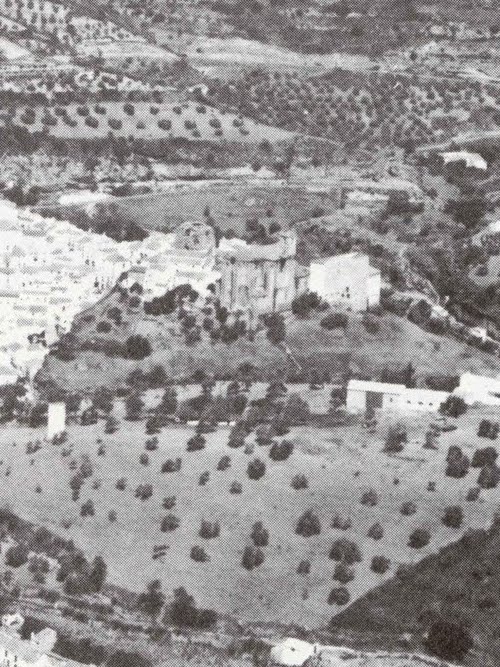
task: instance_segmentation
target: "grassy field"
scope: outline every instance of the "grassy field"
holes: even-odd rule
[[[277,223],[285,228],[294,223],[308,218],[314,208],[320,206],[327,209],[334,206],[329,196],[312,193],[296,188],[261,186],[250,186],[244,183],[240,184],[205,185],[201,181],[196,187],[192,186],[163,193],[119,199],[115,201],[118,212],[122,212],[127,219],[132,219],[146,229],[161,229],[166,226],[173,227],[184,221],[201,218],[207,205],[217,225],[224,231],[232,229],[239,235],[243,234],[246,221],[252,218],[258,218],[266,224]]]
[[[127,114],[122,103],[104,102],[98,105],[104,111],[95,113],[95,107],[72,104],[60,108],[65,111],[65,115],[59,115],[41,106],[28,107],[31,111],[26,112],[26,107],[21,106],[16,109],[14,117],[9,120],[34,132],[44,131],[55,138],[92,139],[113,135],[147,140],[163,138],[182,138],[192,140],[235,141],[257,143],[265,139],[272,142],[291,139],[293,135],[285,130],[265,126],[252,120],[244,120],[234,114],[223,114],[217,110],[187,102],[184,106],[172,104],[162,104],[158,105],[141,102],[130,104],[131,111]],[[87,111],[77,112],[83,108]]]
[[[149,452],[149,466],[138,463],[146,438],[143,422],[122,422],[117,433],[105,436],[102,424],[88,427],[73,425],[68,428],[71,456],[62,456],[62,448],[46,443],[32,456],[25,453],[26,442],[45,436],[43,431],[8,426],[0,432],[4,478],[0,496],[15,512],[75,540],[89,555],[101,553],[108,563],[110,582],[138,591],[151,579],[160,577],[167,592],[182,584],[202,603],[245,620],[293,621],[311,627],[325,623],[340,608],[326,604],[330,589],[339,584],[332,580],[335,563],[327,557],[333,540],[344,536],[357,542],[364,560],[355,567],[355,578],[348,586],[353,600],[385,579],[369,570],[372,556],[379,554],[391,558],[390,578],[399,563],[414,562],[457,538],[469,527],[484,527],[490,523],[499,499],[498,490],[483,491],[481,502],[465,503],[466,491],[475,484],[477,469],[461,480],[444,478],[446,450],[450,444],[459,444],[468,453],[484,442],[476,437],[478,422],[488,411],[473,410],[460,420],[458,431],[442,434],[438,451],[421,449],[430,417],[421,416],[408,425],[409,443],[401,456],[389,457],[381,452],[390,420],[381,420],[373,435],[358,425],[322,430],[299,426],[286,437],[296,443],[293,455],[285,462],[272,462],[265,447],[256,446],[253,454],[227,448],[228,429],[222,428],[207,437],[206,449],[188,454],[186,444],[194,429],[171,426],[160,433],[158,450]],[[250,543],[251,526],[260,519],[271,533],[264,564],[249,573],[241,565],[242,550]],[[94,474],[84,483],[78,503],[71,500],[71,460],[79,462],[84,454],[90,457]],[[307,509],[315,510],[323,527],[319,536],[306,538],[294,534],[298,518]],[[466,516],[461,530],[443,527],[440,520],[445,506],[462,504]],[[170,534],[160,531],[161,519],[170,512],[162,508],[163,497],[176,495],[176,506],[170,511],[180,518],[180,526]],[[431,530],[431,544],[418,551],[406,547],[410,532],[419,526]],[[205,540],[198,535],[201,519],[220,520],[220,538]],[[266,474],[257,482],[246,477],[246,466],[256,455],[266,463]],[[180,472],[161,475],[160,468],[164,460],[178,457],[184,461]],[[197,564],[189,556],[192,545],[204,546],[211,561]],[[153,496],[144,502],[134,497],[136,486],[146,482],[153,485]],[[361,494],[371,488],[379,494],[378,506],[370,507],[360,504]],[[352,527],[345,532],[329,527],[335,514],[351,519]],[[296,492],[290,485],[293,475],[304,472],[310,488]],[[386,532],[378,543],[366,535],[369,528],[379,521]],[[95,517],[80,517],[80,505],[91,498],[95,505]],[[399,513],[402,502],[415,501],[418,510],[410,517]],[[151,560],[154,545],[167,544],[167,554],[163,560]],[[296,569],[303,558],[311,561],[310,575],[298,575]],[[231,467],[223,472],[216,469],[222,455],[230,455]],[[229,494],[232,481],[242,481],[242,495]],[[127,477],[126,490],[120,491],[114,485],[119,477]],[[210,476],[207,485],[199,486],[199,476],[207,470]],[[117,511],[117,522],[109,523],[108,511]],[[426,491],[429,480],[438,484],[434,493]],[[105,456],[97,456],[100,441],[105,447]]]

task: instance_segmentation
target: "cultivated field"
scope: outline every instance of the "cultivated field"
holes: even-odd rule
[[[138,103],[104,103],[90,106],[73,104],[53,109],[41,106],[25,107],[21,106],[16,109],[14,117],[8,120],[25,127],[31,132],[44,132],[54,137],[68,139],[95,139],[101,137],[116,136],[146,140],[180,138],[192,140],[232,141],[257,143],[265,139],[273,142],[292,138],[292,134],[284,130],[265,126],[230,113],[224,114],[217,110],[206,106],[189,103],[183,105]]]
[[[206,436],[206,449],[190,453],[185,448],[194,430],[186,426],[171,426],[160,431],[157,450],[146,452],[144,422],[122,422],[116,434],[105,435],[102,422],[96,426],[70,426],[68,443],[59,446],[45,443],[37,453],[26,455],[26,442],[44,438],[44,431],[9,426],[1,430],[3,483],[0,498],[17,513],[75,540],[89,555],[101,553],[108,563],[110,582],[139,591],[153,578],[161,578],[166,592],[182,584],[203,604],[245,620],[291,621],[309,626],[325,623],[340,607],[326,603],[331,589],[342,585],[332,579],[336,564],[328,555],[333,542],[341,537],[353,540],[361,550],[363,560],[352,567],[354,579],[346,585],[353,600],[395,573],[399,563],[414,562],[457,538],[469,527],[489,526],[500,498],[498,490],[481,491],[480,501],[466,502],[467,491],[476,484],[478,469],[471,469],[464,479],[444,478],[448,446],[458,444],[469,457],[476,448],[489,443],[475,435],[481,418],[496,416],[480,409],[470,411],[458,421],[459,430],[440,434],[438,450],[423,449],[424,435],[433,417],[424,416],[408,420],[408,442],[402,454],[390,456],[381,452],[391,420],[383,418],[371,434],[359,424],[323,430],[305,426],[293,428],[286,438],[294,443],[294,453],[284,462],[271,461],[268,447],[229,449],[227,427]],[[240,565],[244,547],[251,545],[250,532],[255,521],[261,521],[270,532],[264,563],[249,572]],[[72,501],[69,481],[84,455],[88,455],[93,471],[86,479],[77,502]],[[295,529],[300,515],[312,509],[321,522],[321,534],[311,537],[297,536]],[[461,528],[449,528],[440,523],[445,507],[459,504],[465,512]],[[418,550],[407,546],[410,533],[418,527],[430,530],[430,544]],[[198,534],[202,520],[220,521],[220,537],[205,540]],[[247,478],[246,467],[256,456],[266,463],[265,475],[257,481]],[[372,557],[378,555],[391,559],[385,576],[370,571]],[[161,532],[162,519],[170,513],[179,518],[179,527],[171,532]],[[192,546],[202,546],[211,560],[202,564],[189,558]],[[182,458],[180,472],[160,473],[164,460]],[[152,484],[152,497],[141,501],[134,493],[139,484]],[[296,474],[305,474],[309,488],[294,491],[290,482]],[[80,514],[81,505],[90,499],[94,502],[95,515],[83,518]],[[152,560],[154,545],[167,545],[166,555],[162,559]],[[383,536],[377,540],[366,535],[376,522],[382,526]],[[344,530],[331,527],[335,515],[352,524]],[[361,504],[362,495],[371,489],[377,495],[373,503]],[[409,500],[415,503],[414,513],[403,515],[401,505]],[[230,456],[230,467],[223,471],[216,468],[223,455]],[[310,561],[310,574],[297,574],[300,561]],[[175,506],[168,511],[162,507],[163,499],[175,495]],[[242,482],[241,494],[229,493],[234,481]],[[118,478],[126,478],[125,490],[115,488]],[[140,454],[148,454],[148,465],[139,463]],[[204,472],[209,481],[200,486],[200,477]],[[115,510],[116,522],[109,521],[108,513]],[[254,434],[247,437],[246,444],[254,444]],[[435,491],[429,490],[428,482],[435,482]]]
[[[261,70],[248,72],[229,81],[214,80],[210,85],[209,98],[217,105],[224,105],[266,124],[371,150],[393,143],[401,145],[408,141],[418,145],[450,137],[462,131],[475,130],[475,122],[481,122],[482,129],[496,128],[496,114],[499,97],[497,91],[484,89],[479,83],[472,88],[467,81],[427,79],[423,77],[378,73],[361,74],[338,69],[323,75],[308,78],[299,76],[297,72],[280,74]]]

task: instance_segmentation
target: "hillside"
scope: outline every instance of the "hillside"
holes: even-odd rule
[[[31,132],[42,132],[58,138],[85,139],[113,136],[149,140],[160,138],[181,138],[193,140],[218,141],[222,140],[259,143],[263,140],[280,141],[291,138],[291,134],[286,131],[264,126],[251,120],[246,120],[233,114],[222,114],[217,110],[194,104],[175,105],[138,103],[102,103],[90,108],[84,105],[70,105],[63,107],[57,107],[51,112],[45,107],[21,107],[17,109],[15,118],[10,118],[8,122],[13,122],[27,128]]]
[[[396,366],[401,368],[411,361],[421,384],[425,384],[425,376],[439,372],[452,375],[460,373],[464,367],[473,372],[492,375],[500,374],[500,359],[461,342],[430,333],[391,313],[385,312],[379,317],[376,332],[368,331],[360,314],[349,315],[347,328],[330,331],[319,325],[324,314],[317,313],[304,320],[288,314],[285,320],[286,333],[285,342],[292,352],[296,362],[291,362],[281,345],[274,345],[267,339],[265,326],[252,335],[241,333],[228,339],[217,337],[206,327],[205,319],[215,319],[214,329],[218,328],[213,305],[208,305],[212,315],[202,314],[203,303],[189,309],[194,321],[189,323],[191,332],[198,332],[193,338],[177,315],[145,316],[142,296],[123,290],[115,291],[77,318],[74,325],[68,354],[49,354],[37,380],[45,384],[50,378],[60,386],[70,389],[93,388],[100,385],[116,386],[123,383],[133,369],[140,367],[145,370],[159,364],[164,367],[168,376],[178,379],[190,378],[197,369],[213,373],[217,378],[226,379],[234,376],[243,362],[251,362],[256,378],[266,380],[284,371],[307,382],[312,371],[316,370],[330,377],[343,376],[347,371],[379,378],[384,368]],[[125,358],[120,350],[130,336],[138,334],[147,338],[151,345],[151,354],[139,360]],[[121,313],[117,324],[116,307]]]
[[[476,652],[488,654],[490,662],[481,664],[497,664],[500,657],[500,643],[498,633],[498,615],[496,611],[499,603],[500,566],[498,556],[500,545],[500,534],[498,523],[488,530],[473,531],[465,535],[458,541],[440,550],[439,554],[430,556],[401,572],[399,576],[373,590],[335,618],[332,625],[335,631],[342,630],[399,635],[406,632],[419,634],[427,628],[432,619],[440,615],[446,618],[466,623],[472,630],[476,638]]]

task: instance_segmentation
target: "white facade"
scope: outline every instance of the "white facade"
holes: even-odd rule
[[[491,406],[500,406],[500,379],[477,375],[470,373],[463,373],[460,378],[460,385],[455,389],[454,394],[462,398],[469,405],[479,404]]]
[[[482,170],[487,170],[488,164],[484,158],[479,154],[466,151],[453,151],[449,152],[441,153],[445,164],[463,161],[469,169],[471,167]]]
[[[392,410],[402,412],[436,412],[449,395],[447,392],[415,388],[408,388],[401,384],[395,384],[369,381],[351,380],[348,384],[346,406],[348,412],[355,414],[364,413],[368,408],[379,409],[385,411]]]
[[[288,638],[271,648],[270,657],[271,664],[280,665],[287,667],[300,667],[317,652],[317,646],[308,642],[294,638]]]
[[[49,403],[48,408],[48,414],[47,437],[50,440],[64,432],[66,428],[66,406],[64,402],[59,402],[55,403]]]
[[[30,640],[23,640],[19,633],[24,623],[24,619],[21,615],[15,614],[16,623],[10,623],[9,619],[14,617],[4,616],[0,630],[0,667],[83,667],[80,663],[55,655],[52,651],[57,639],[57,634],[52,628],[46,628],[38,633],[32,633]],[[91,665],[87,667],[95,667]]]
[[[331,304],[339,304],[353,311],[365,311],[372,307],[379,305],[380,301],[381,281],[381,274],[379,270],[371,266],[367,255],[356,252],[352,252],[312,262],[310,268],[309,289]]]

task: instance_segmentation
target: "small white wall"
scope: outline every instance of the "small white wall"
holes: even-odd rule
[[[365,412],[366,408],[366,392],[353,389],[348,389],[347,393],[346,406],[347,411],[354,414]]]
[[[407,389],[399,396],[399,409],[403,412],[407,411],[412,412],[416,411],[421,412],[437,412],[444,401],[448,398],[449,394],[446,392],[421,389]]]
[[[380,305],[381,283],[381,275],[380,271],[376,271],[368,278],[367,283],[367,290],[368,308],[371,308]]]
[[[59,402],[55,403],[49,403],[48,408],[48,414],[47,437],[49,440],[65,431],[66,427],[66,406],[64,402]]]

